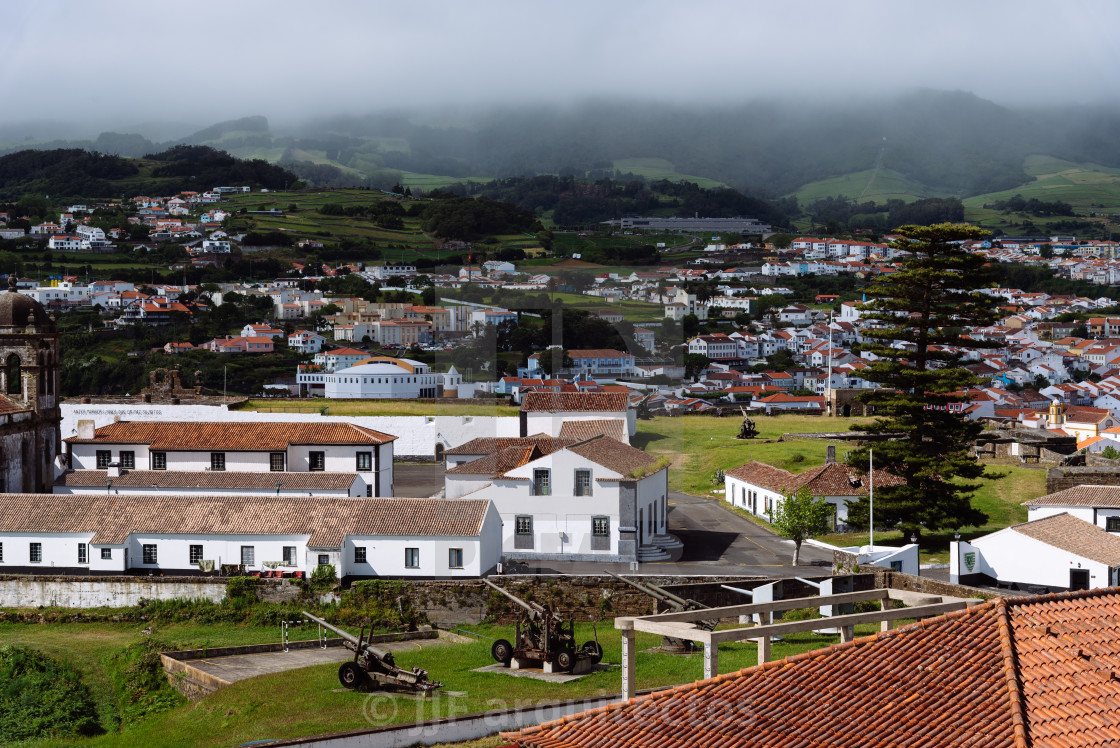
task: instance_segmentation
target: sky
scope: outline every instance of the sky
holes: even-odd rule
[[[507,0],[317,0],[197,0],[188,4],[105,0],[6,0],[0,26],[0,123],[78,119],[88,123],[192,121],[204,124],[256,114],[289,121],[398,108],[569,102],[590,98],[617,97],[689,104],[736,103],[758,98],[845,99],[923,88],[965,90],[1007,106],[1113,102],[1120,93],[1120,65],[1114,53],[1120,6],[1115,0],[843,0],[645,0],[565,0],[551,3]]]

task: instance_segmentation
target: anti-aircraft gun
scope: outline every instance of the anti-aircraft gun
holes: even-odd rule
[[[591,665],[598,664],[604,655],[597,639],[587,642],[577,649],[573,620],[566,621],[549,607],[523,600],[484,578],[485,583],[518,605],[523,610],[515,626],[515,641],[512,645],[508,640],[500,639],[492,645],[492,655],[496,661],[508,666],[513,659],[517,659],[519,665],[527,661],[540,662],[543,667],[572,672],[581,661],[589,661]]]
[[[690,611],[706,609],[710,607],[694,600],[680,597],[651,582],[640,583],[616,574],[608,570],[603,570],[608,574],[616,579],[626,583],[671,608],[673,612]],[[692,652],[697,648],[695,642],[664,635],[661,649],[666,652],[675,653]],[[705,620],[695,622],[695,627],[703,630],[710,631],[718,624],[718,620]]]
[[[343,638],[344,645],[355,653],[353,661],[343,662],[339,669],[338,676],[341,684],[347,688],[363,691],[376,690],[380,685],[426,694],[441,687],[441,682],[429,680],[428,671],[415,667],[411,671],[405,670],[396,665],[391,651],[375,647],[363,640],[365,632],[363,626],[357,638],[350,634],[305,611],[302,616]]]

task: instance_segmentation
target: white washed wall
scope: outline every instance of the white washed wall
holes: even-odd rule
[[[224,406],[152,404],[85,404],[66,402],[61,405],[62,418],[61,433],[64,439],[76,435],[78,420],[93,420],[98,428],[118,420],[195,422],[206,421],[269,422],[338,422],[351,423],[399,437],[393,444],[395,454],[402,457],[433,457],[437,442],[450,449],[478,437],[519,437],[519,419],[515,416],[360,416],[353,417],[325,416],[309,413],[261,413],[249,411],[228,411]],[[432,410],[438,410],[438,405],[433,405]]]
[[[88,563],[78,564],[78,543],[89,543],[94,533],[2,533],[0,537],[0,541],[3,545],[3,560],[0,564],[0,574],[5,568],[28,567],[39,570],[44,574],[51,574],[53,569],[71,569],[89,567]],[[31,543],[39,543],[41,547],[41,562],[32,563],[30,559],[30,547]]]

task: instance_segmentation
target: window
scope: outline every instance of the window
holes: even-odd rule
[[[42,543],[30,543],[29,554],[30,563],[40,563],[42,560]]]
[[[13,354],[9,356],[7,363],[7,394],[22,394],[22,386],[21,361],[18,355]]]
[[[311,451],[309,454],[309,470],[314,471],[325,471],[325,452],[321,451]]]
[[[533,521],[532,516],[524,515],[518,515],[515,519],[515,549],[532,549],[534,540],[533,529]]]
[[[459,548],[451,548],[449,551],[449,560],[448,562],[449,568],[455,568],[459,569],[463,568],[463,549]]]
[[[193,566],[198,564],[203,558],[203,545],[189,545],[189,564]]]
[[[101,548],[101,560],[112,560],[112,548]]]
[[[892,571],[897,572],[903,572],[903,561],[899,560],[890,562],[890,567]]]
[[[354,563],[359,564],[363,564],[367,563],[366,547],[361,547],[355,546],[354,551]]]
[[[78,543],[78,564],[88,564],[88,545],[85,543]]]
[[[106,469],[109,467],[111,460],[111,450],[96,450],[96,468],[100,470]]]
[[[150,452],[151,470],[167,470],[167,465],[166,452],[159,451],[161,452]]]
[[[296,546],[283,546],[283,562],[285,566],[296,566]]]
[[[285,452],[274,452],[270,454],[270,471],[277,472],[283,472],[285,469]]]
[[[1106,530],[1110,532],[1120,532],[1120,516],[1112,516],[1106,518]]]
[[[598,537],[609,537],[610,533],[609,517],[592,517],[592,535]]]
[[[550,471],[547,469],[535,469],[533,472],[533,495],[546,496],[551,494],[550,485]]]
[[[586,469],[579,469],[575,471],[574,492],[574,496],[590,496],[592,492],[591,489],[591,471]]]
[[[157,555],[157,546],[154,544],[144,544],[142,547],[142,558],[144,564],[158,564]]]
[[[373,497],[373,485],[371,484],[367,484],[366,489],[366,497]]]
[[[420,565],[419,548],[405,548],[405,568],[419,568]]]
[[[226,467],[225,456],[224,452],[213,452],[210,456],[210,463],[211,461],[210,469],[213,471],[225,471]]]
[[[3,544],[4,543],[0,542],[0,562],[3,562]]]
[[[128,469],[130,470],[135,469],[135,453],[132,451],[120,451],[120,467],[123,469]]]
[[[365,472],[372,471],[373,467],[372,460],[372,452],[358,452],[356,455],[356,470],[360,472]]]
[[[241,546],[241,564],[245,566],[251,566],[255,564],[255,546]]]
[[[328,554],[319,554],[317,563],[320,566],[328,565],[330,562]]]

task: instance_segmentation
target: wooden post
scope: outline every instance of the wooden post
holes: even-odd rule
[[[635,632],[633,628],[622,630],[622,699],[626,701],[634,697],[636,692],[636,665]]]
[[[841,643],[851,642],[854,638],[854,626],[844,626],[840,628],[841,634]]]
[[[712,643],[704,643],[704,679],[710,679],[718,675],[718,644]]]
[[[893,601],[888,597],[886,597],[881,600],[881,610],[885,611],[893,608]],[[883,620],[881,623],[881,632],[889,631],[891,627],[891,620]]]
[[[770,651],[771,641],[769,636],[757,638],[758,660],[759,665],[766,663],[770,660]],[[758,614],[760,625],[764,626],[773,623],[773,615],[772,611],[763,611]]]

